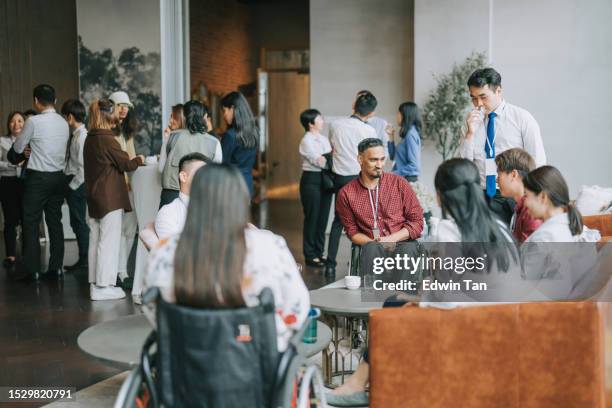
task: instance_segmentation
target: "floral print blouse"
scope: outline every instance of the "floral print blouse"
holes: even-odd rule
[[[273,291],[276,307],[276,318],[277,344],[279,352],[285,351],[291,337],[304,323],[307,317],[310,306],[309,294],[298,269],[296,263],[283,238],[268,231],[250,227],[245,230],[246,252],[242,285],[242,292],[246,305],[250,307],[258,305],[259,301],[258,296],[264,287],[268,287]],[[176,235],[168,239],[162,240],[157,248],[152,251],[149,258],[145,282],[145,287],[159,287],[163,297],[168,301],[175,302],[173,273],[174,255],[178,240],[180,235]]]

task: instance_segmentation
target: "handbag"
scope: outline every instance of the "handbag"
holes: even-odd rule
[[[332,171],[331,172],[332,166],[332,156],[331,152],[323,155],[326,159],[326,164],[321,173],[321,187],[323,191],[327,193],[334,192],[335,190],[334,175]]]

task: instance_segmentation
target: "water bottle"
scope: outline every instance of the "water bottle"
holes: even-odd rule
[[[311,308],[308,314],[307,321],[307,326],[303,338],[303,342],[311,344],[316,343],[317,339],[317,321],[318,317],[322,314],[318,308]]]

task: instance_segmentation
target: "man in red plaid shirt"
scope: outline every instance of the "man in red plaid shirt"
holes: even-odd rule
[[[382,171],[386,158],[382,140],[374,138],[368,138],[361,141],[358,146],[360,170],[359,176],[347,184],[339,191],[336,201],[336,210],[349,238],[353,243],[362,247],[361,275],[371,274],[370,261],[377,256],[393,257],[395,253],[413,252],[415,248],[408,243],[382,245],[375,243],[398,243],[402,241],[415,240],[420,237],[424,226],[423,211],[414,192],[404,177]],[[367,353],[354,374],[342,385],[327,395],[328,403],[335,406],[363,406],[368,404],[368,398],[364,390],[369,380],[369,366]],[[385,253],[383,246],[395,247],[391,253]],[[397,303],[397,299],[391,301]]]
[[[411,240],[415,240],[420,237],[424,227],[423,211],[413,190],[405,179],[392,173],[386,173],[382,170],[386,160],[384,147],[380,139],[368,138],[358,144],[358,159],[361,169],[359,176],[341,189],[336,200],[336,210],[348,236],[354,244],[362,246],[372,241],[385,242],[397,242]]]

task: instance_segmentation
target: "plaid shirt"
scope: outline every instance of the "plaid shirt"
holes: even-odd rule
[[[381,237],[390,235],[404,228],[408,231],[411,239],[416,239],[420,237],[423,230],[423,211],[415,194],[408,182],[404,178],[391,173],[383,173],[379,181],[378,208],[377,222]],[[370,190],[362,184],[360,178],[358,177],[343,187],[338,194],[336,202],[336,210],[349,238],[358,233],[362,233],[373,239],[374,220],[372,203],[376,209],[376,195],[375,190]]]

